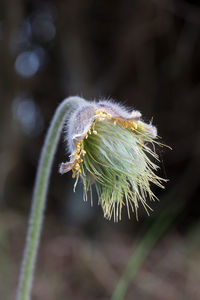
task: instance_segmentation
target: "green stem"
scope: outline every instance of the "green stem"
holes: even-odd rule
[[[58,107],[55,113],[50,126],[48,130],[42,151],[37,173],[36,178],[32,202],[31,214],[30,217],[29,226],[27,234],[26,245],[22,264],[18,289],[17,294],[17,300],[29,300],[33,278],[34,269],[40,238],[41,228],[42,230],[43,216],[46,202],[46,198],[50,174],[54,156],[56,151],[57,146],[62,130],[66,118],[66,114],[73,109],[77,108],[77,106],[84,104],[85,100],[81,98],[77,97],[69,97],[62,102]]]
[[[135,249],[134,249],[126,268],[120,279],[114,292],[110,300],[124,300],[129,285],[133,279],[139,269],[150,252],[151,250],[170,225],[177,215],[177,212],[180,211],[180,208],[173,210],[169,209],[161,214],[158,218],[153,224],[148,231],[143,239]]]

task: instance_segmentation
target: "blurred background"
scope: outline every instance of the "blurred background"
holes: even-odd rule
[[[70,174],[59,176],[58,171],[59,163],[68,159],[63,140],[60,142],[52,171],[45,218],[32,295],[34,300],[74,299],[109,299],[128,261],[133,249],[144,237],[147,230],[164,210],[180,208],[172,225],[155,246],[129,286],[125,299],[157,300],[200,299],[200,232],[199,209],[200,175],[200,6],[199,0],[127,0],[123,1],[65,0],[0,0],[0,126],[1,130],[0,151],[0,299],[14,299],[25,240],[34,180],[39,156],[47,128],[57,106],[66,96],[79,95],[91,100],[102,98],[113,98],[142,112],[145,121],[149,122],[153,116],[153,122],[157,127],[163,143],[171,146],[173,150],[162,148],[158,149],[161,162],[161,176],[170,179],[165,190],[153,188],[160,201],[151,204],[153,211],[149,218],[140,207],[138,223],[133,215],[129,221],[125,211],[122,221],[116,224],[105,220],[100,207],[95,203],[93,208],[82,200],[82,188],[79,184],[75,195],[73,191],[73,180]]]

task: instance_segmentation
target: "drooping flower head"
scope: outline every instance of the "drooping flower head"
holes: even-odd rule
[[[108,101],[101,101],[97,102],[87,102],[75,110],[68,119],[66,139],[70,153],[70,161],[60,165],[59,172],[62,174],[72,170],[72,177],[76,178],[75,183],[75,187],[81,176],[84,187],[84,200],[87,200],[88,191],[90,191],[90,197],[92,203],[92,186],[95,186],[98,196],[98,202],[102,207],[104,215],[108,220],[114,217],[114,222],[121,219],[122,208],[126,207],[129,218],[131,211],[138,215],[137,211],[140,203],[144,206],[145,210],[149,212],[150,208],[147,203],[147,199],[154,200],[156,197],[151,190],[151,183],[163,188],[162,181],[165,181],[155,174],[158,167],[155,161],[159,161],[157,154],[155,153],[154,144],[159,143],[156,141],[157,133],[156,128],[150,124],[147,124],[140,120],[142,114],[138,111],[129,111],[123,107],[115,103]]]

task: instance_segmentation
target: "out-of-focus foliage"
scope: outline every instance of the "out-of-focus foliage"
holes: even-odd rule
[[[30,209],[32,189],[39,155],[45,133],[54,110],[59,102],[66,96],[77,94],[89,99],[100,98],[114,98],[143,112],[148,122],[152,117],[164,142],[172,147],[173,151],[165,150],[159,154],[162,164],[161,175],[170,179],[165,190],[153,189],[160,199],[160,203],[152,203],[154,210],[150,218],[140,212],[141,217],[138,223],[133,217],[129,222],[124,215],[124,221],[118,224],[113,224],[104,220],[100,207],[90,208],[90,203],[83,203],[81,186],[73,195],[73,181],[70,175],[58,176],[58,162],[67,159],[62,141],[60,145],[52,173],[41,248],[39,254],[39,261],[33,293],[36,299],[104,299],[110,296],[118,279],[128,260],[133,245],[142,238],[145,230],[163,209],[184,202],[183,208],[174,225],[155,248],[129,288],[127,299],[161,299],[169,300],[186,298],[191,299],[200,297],[199,280],[199,239],[200,229],[198,220],[200,179],[200,73],[200,9],[199,2],[194,0],[151,0],[123,1],[61,0],[55,1],[1,0],[0,5],[0,124],[1,128],[0,151],[0,267],[0,292],[2,299],[12,299],[15,292],[24,242],[28,214]]]

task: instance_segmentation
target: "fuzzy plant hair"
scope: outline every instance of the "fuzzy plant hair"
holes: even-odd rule
[[[138,219],[138,209],[140,202],[148,214],[151,209],[147,203],[147,199],[154,200],[156,198],[151,189],[152,183],[162,188],[164,180],[155,174],[158,167],[156,163],[159,159],[155,151],[154,145],[160,143],[156,141],[157,135],[157,128],[151,124],[147,124],[141,120],[141,112],[134,110],[131,111],[122,106],[111,101],[101,101],[97,102],[86,102],[79,106],[70,116],[67,121],[65,138],[70,156],[70,160],[60,165],[59,172],[62,174],[72,170],[72,177],[75,178],[74,190],[80,177],[84,187],[83,199],[86,200],[89,192],[92,204],[92,186],[95,186],[98,197],[98,203],[102,206],[104,217],[108,219],[114,218],[114,221],[121,220],[122,208],[126,207],[129,219],[131,211],[135,213]]]

